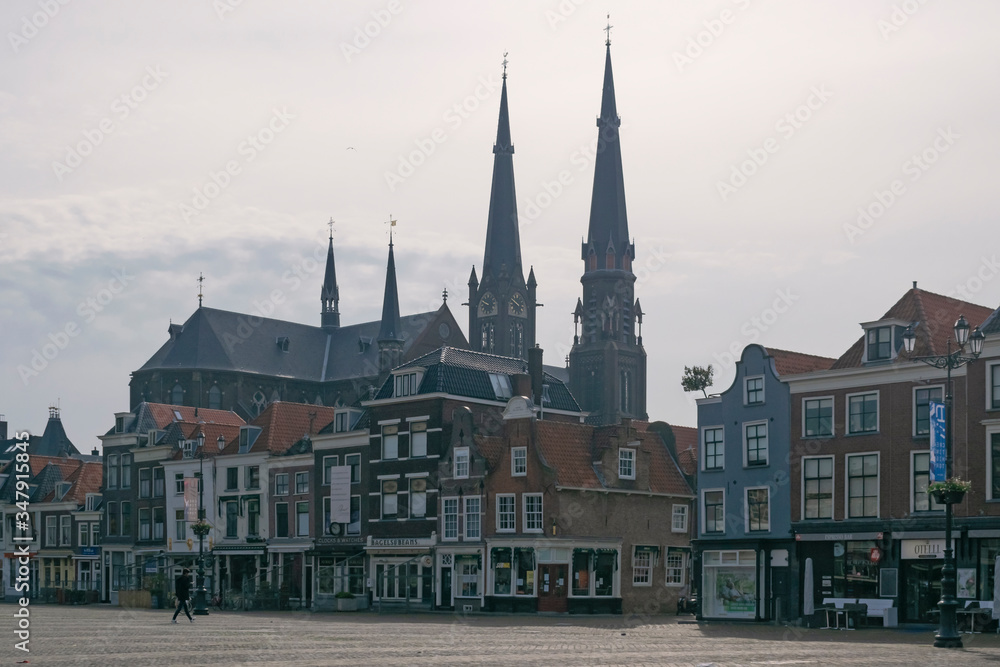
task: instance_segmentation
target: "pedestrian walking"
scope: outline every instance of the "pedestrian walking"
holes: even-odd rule
[[[177,607],[173,616],[172,623],[177,623],[177,617],[182,609],[187,616],[190,622],[195,622],[190,612],[189,602],[191,589],[192,585],[190,575],[190,569],[184,568],[182,574],[175,578],[175,593],[177,600]]]

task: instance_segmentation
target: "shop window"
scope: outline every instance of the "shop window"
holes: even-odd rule
[[[617,559],[618,555],[617,551],[605,551],[599,550],[595,558],[594,575],[594,595],[608,597],[613,595],[614,591],[614,572],[617,568]]]
[[[478,597],[479,563],[478,557],[458,557],[456,560],[459,589],[461,597]]]
[[[492,558],[494,574],[493,578],[494,582],[494,595],[511,595],[512,574],[513,572],[512,561],[512,550],[509,548],[494,548],[492,551]]]
[[[530,548],[514,548],[516,570],[515,595],[534,595],[535,559],[534,549]]]
[[[756,617],[756,553],[750,549],[742,551],[703,551],[703,581],[701,601],[703,616],[713,618],[740,618],[751,619]]]
[[[590,595],[592,549],[574,549],[572,564],[572,594],[575,596],[586,596]]]

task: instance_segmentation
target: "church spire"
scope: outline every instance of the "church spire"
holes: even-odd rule
[[[381,323],[378,338],[380,344],[384,341],[402,342],[398,297],[396,275],[392,237],[390,232],[390,237]]]
[[[499,275],[505,272],[516,277],[521,271],[521,262],[512,155],[515,151],[511,141],[506,82],[506,67],[507,61],[505,52],[503,79],[496,142],[493,148],[494,164],[483,269],[483,275]]]
[[[600,248],[615,248],[616,254],[628,254],[630,261],[634,253],[629,239],[619,129],[621,123],[617,111],[610,50],[610,38],[606,42],[606,58],[601,109],[597,122],[599,129],[599,149],[596,156],[588,241]],[[628,268],[627,263],[618,258],[614,268]],[[587,259],[588,249],[585,243],[583,260]],[[602,264],[600,268],[609,268]]]
[[[323,328],[336,328],[340,326],[339,300],[339,288],[337,284],[333,244],[333,222],[332,217],[329,223],[330,233],[324,281],[321,292],[321,301],[322,305],[321,316],[321,324]]]

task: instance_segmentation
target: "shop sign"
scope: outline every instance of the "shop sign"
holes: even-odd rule
[[[94,556],[96,557],[100,555],[100,547],[82,547],[81,551],[81,555],[86,556]]]
[[[376,547],[415,547],[420,545],[420,541],[416,538],[371,538],[371,546]]]
[[[322,538],[317,538],[316,542],[317,546],[325,546],[347,544],[363,544],[365,540],[363,537],[324,537]]]
[[[883,532],[864,532],[862,533],[839,533],[835,534],[805,533],[798,533],[795,537],[796,541],[855,541],[878,540],[883,539]]]
[[[926,539],[924,540],[901,540],[901,559],[907,560],[920,559],[944,559],[945,539]],[[954,550],[954,539],[952,546]]]
[[[881,551],[877,548],[872,548],[870,551],[870,559],[872,563],[879,563],[881,556]]]

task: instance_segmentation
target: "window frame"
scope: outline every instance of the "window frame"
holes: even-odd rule
[[[991,411],[1000,410],[1000,362],[988,363],[985,374],[986,389],[985,393],[986,405],[986,410]]]
[[[810,521],[823,520],[833,520],[835,515],[836,463],[836,457],[832,455],[825,455],[803,456],[801,468],[801,487],[800,517],[804,520]],[[830,461],[830,516],[819,516],[820,498],[817,498],[817,516],[813,517],[807,516],[808,508],[808,492],[806,486],[808,481],[817,480],[818,494],[821,493],[821,481],[828,478],[819,476],[821,470],[819,461],[826,460]],[[807,461],[817,461],[817,477],[806,477]]]
[[[399,505],[399,478],[379,480],[380,516],[380,520],[396,520],[400,516]],[[393,512],[387,512],[387,503],[390,499],[393,506]]]
[[[361,462],[362,458],[360,453],[344,454],[344,465],[351,466],[351,483],[352,485],[361,483]]]
[[[720,425],[716,426],[707,426],[702,428],[702,470],[706,472],[713,471],[720,471],[725,469],[725,430],[723,426]],[[709,444],[716,445],[716,453],[711,456],[718,462],[718,465],[709,466]],[[708,440],[708,433],[711,432],[718,432],[721,438],[710,443]]]
[[[339,455],[327,455],[322,457],[322,471],[323,477],[322,486],[330,486],[331,483],[330,478],[330,468],[339,466]]]
[[[919,414],[921,405],[918,401],[918,393],[923,392],[931,392],[935,390],[940,391],[940,399],[933,401],[943,403],[945,395],[945,385],[921,385],[913,387],[911,409],[912,407],[912,436],[915,438],[930,438],[930,412],[929,405],[932,400],[929,395],[926,403],[923,404],[927,412],[926,418],[927,428],[926,432],[920,432],[919,428],[921,420]]]
[[[174,494],[183,496],[184,492],[184,472],[177,472],[174,476],[175,486],[175,490]]]
[[[760,468],[769,466],[769,422],[766,420],[755,420],[742,423],[743,441],[743,448],[744,468]],[[755,449],[756,455],[759,459],[761,449],[764,454],[764,460],[751,462],[750,451],[750,439],[749,430],[751,427],[756,428],[762,426],[765,428],[763,437],[764,445],[762,449],[759,445],[760,435],[754,437],[758,445]]]
[[[224,514],[223,518],[225,522],[224,537],[228,539],[235,539],[239,537],[239,501],[229,500],[224,503]]]
[[[45,517],[45,545],[48,547],[57,547],[59,534],[58,517],[55,515],[50,515]]]
[[[523,532],[539,534],[544,533],[544,499],[542,493],[522,493],[522,520]],[[529,510],[529,500],[534,500],[537,499],[538,503],[537,511],[533,510]],[[533,527],[534,523],[528,519],[537,516],[537,528]]]
[[[426,458],[428,454],[427,429],[427,421],[423,420],[409,423],[409,458]],[[422,443],[421,451],[418,454],[416,444]]]
[[[834,437],[836,432],[835,398],[832,394],[827,396],[813,396],[803,397],[801,405],[802,415],[802,438],[827,438]],[[809,409],[808,404],[811,402],[819,402],[821,411],[823,401],[828,401],[830,410],[829,425],[829,433],[823,433],[819,432],[812,434],[809,433]],[[817,418],[822,424],[822,416]]]
[[[463,496],[463,506],[464,524],[462,532],[464,541],[477,541],[482,539],[482,506],[481,495]],[[475,528],[475,533],[470,531],[470,526],[474,524]],[[475,517],[475,521],[470,521],[470,517]]]
[[[495,494],[496,516],[496,529],[497,533],[515,533],[517,528],[516,522],[517,516],[516,493]],[[505,510],[502,506],[508,499],[510,502],[510,508]]]
[[[916,461],[919,456],[927,456],[927,469],[925,473],[927,477],[927,484],[930,483],[930,450],[910,450],[910,512],[924,514],[937,513],[945,511],[945,505],[936,503],[932,494],[926,492],[926,484],[924,493],[927,497],[928,509],[916,509],[917,477]]]
[[[121,472],[120,489],[131,489],[131,472],[134,461],[134,457],[132,453],[127,452],[121,454]]]
[[[744,406],[757,406],[762,405],[766,402],[765,393],[765,378],[763,374],[760,375],[746,376],[743,383],[744,393]],[[751,390],[750,383],[760,381],[760,386]],[[759,394],[758,400],[751,400],[751,394]]]
[[[442,498],[442,541],[458,541],[459,529],[459,500],[458,496],[451,496]],[[454,533],[449,536],[449,519],[453,519],[454,525]],[[453,505],[455,511],[449,511],[449,507]]]
[[[870,435],[880,433],[880,415],[881,409],[880,390],[871,390],[851,393],[845,395],[845,435],[850,436]],[[851,424],[852,420],[851,403],[852,399],[868,396],[875,396],[875,426],[873,430],[864,430],[854,431]],[[862,417],[867,413],[861,412]]]
[[[708,488],[701,491],[701,501],[700,505],[703,511],[700,513],[701,521],[701,534],[706,535],[725,535],[726,530],[725,513],[726,488]],[[709,530],[708,505],[708,494],[721,493],[721,498],[719,504],[713,504],[713,507],[721,508],[721,517],[712,519],[712,524],[721,526],[721,530]]]
[[[308,537],[310,533],[310,503],[307,501],[298,501],[296,504],[296,526],[295,537]]]
[[[239,466],[230,466],[226,468],[226,486],[225,491],[239,491],[239,473],[240,471]]]
[[[380,452],[382,460],[397,460],[400,458],[399,453],[399,428],[398,424],[391,424],[382,426],[381,433],[381,447]],[[394,445],[391,451],[388,446],[390,442]],[[395,455],[389,456],[390,452]]]
[[[244,481],[246,486],[246,490],[260,490],[260,465],[246,465],[244,473]]]
[[[152,539],[152,512],[150,508],[146,507],[142,507],[138,509],[139,529],[139,533],[137,537],[138,541],[147,541]]]
[[[305,495],[309,493],[309,471],[297,471],[294,473],[295,487],[295,495]]]
[[[858,452],[848,453],[844,455],[845,473],[845,519],[876,519],[880,518],[881,490],[881,457],[879,451],[871,451],[867,452]],[[850,481],[857,478],[850,475],[850,459],[857,457],[866,457],[868,456],[875,456],[877,466],[875,504],[876,509],[875,516],[856,516],[852,514],[850,503],[851,498],[850,489]],[[868,496],[863,494],[861,497],[863,502]],[[862,475],[861,480],[867,479],[868,475]]]
[[[511,477],[522,477],[527,475],[527,449],[526,445],[521,447],[515,447],[511,448]],[[518,466],[518,461],[523,465],[520,469]]]
[[[152,467],[152,498],[161,498],[165,497],[165,469],[161,466]]]
[[[471,471],[471,456],[469,447],[458,447],[454,448],[453,461],[453,479],[468,479]],[[460,460],[464,460],[464,472],[460,473]]]
[[[285,473],[276,473],[274,479],[274,496],[277,497],[290,495],[289,479],[289,475],[286,471]]]
[[[893,333],[893,327],[890,325],[868,327],[865,331],[865,361],[867,362],[891,360],[894,356]],[[888,350],[886,355],[872,356],[871,352],[873,344],[876,346],[887,345]],[[888,332],[888,341],[883,341],[879,340],[879,332]],[[874,333],[876,338],[874,344],[871,339]]]
[[[139,479],[138,492],[138,497],[141,499],[147,499],[152,497],[152,471],[150,467],[139,468],[138,475]]]
[[[107,466],[108,470],[107,477],[107,486],[106,488],[110,490],[119,488],[120,468],[120,455],[116,453],[107,455]]]
[[[688,533],[688,522],[689,508],[687,504],[672,504],[671,517],[671,533]],[[677,522],[679,516],[682,520],[682,525],[678,528]],[[677,510],[683,510],[680,512]]]
[[[770,488],[767,486],[748,486],[744,488],[743,496],[744,498],[744,507],[745,533],[761,534],[770,532],[771,528],[770,523]],[[761,527],[753,528],[751,517],[751,502],[750,498],[751,492],[764,491],[764,504],[767,512],[766,523],[766,527]],[[758,522],[759,526],[764,524],[758,517]]]
[[[652,587],[652,576],[654,565],[653,551],[643,545],[634,545],[632,557],[632,587]],[[644,564],[640,563],[640,558],[645,560]]]
[[[996,501],[1000,499],[1000,489],[996,489],[997,493],[994,493],[994,486],[1000,486],[1000,475],[994,475],[993,439],[997,438],[997,450],[996,463],[998,468],[1000,468],[1000,427],[994,426],[986,428],[985,442],[986,470],[987,478],[988,500]]]
[[[688,551],[674,547],[667,547],[665,558],[665,586],[672,587],[682,587],[686,585],[687,575]],[[678,555],[681,560],[680,565],[671,565],[671,556]],[[679,581],[673,581],[671,571],[676,571],[679,575]]]
[[[633,447],[619,447],[618,452],[618,475],[619,479],[636,480],[636,449]],[[627,464],[627,468],[623,474],[623,464]]]

